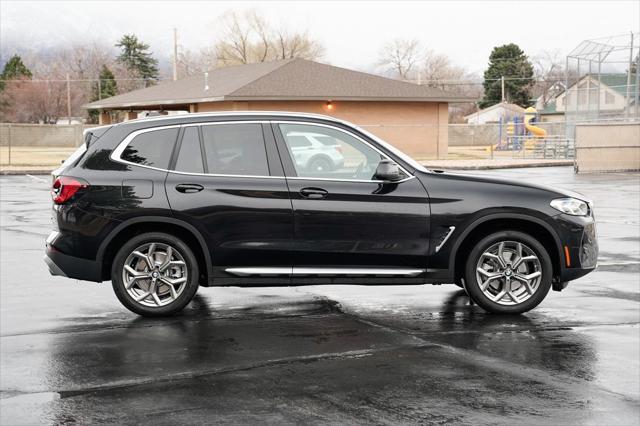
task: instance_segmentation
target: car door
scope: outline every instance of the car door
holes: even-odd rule
[[[272,131],[268,124],[259,122],[226,122],[185,126],[181,131],[176,155],[166,181],[165,187],[172,210],[176,217],[191,224],[199,230],[208,244],[213,265],[214,281],[218,284],[233,283],[233,279],[246,281],[249,276],[261,277],[265,283],[288,283],[292,265],[291,252],[293,222],[291,205],[282,167],[276,149]]]
[[[385,182],[375,179],[374,174],[379,162],[390,158],[361,136],[340,127],[315,123],[287,122],[273,122],[272,125],[287,178],[294,215],[294,238],[293,277],[351,275],[406,278],[422,276],[427,268],[426,262],[429,240],[429,205],[426,191],[420,182],[406,171],[401,182]],[[316,155],[331,161],[328,168],[308,167],[314,163],[313,157],[296,160],[294,149],[296,138],[303,134],[312,134],[322,139],[325,146],[334,147],[335,151],[329,154],[320,149]]]

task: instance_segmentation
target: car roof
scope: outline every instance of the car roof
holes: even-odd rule
[[[287,135],[294,136],[302,136],[321,137],[328,137],[328,135],[318,133],[310,132],[298,131],[294,131],[292,132],[287,132]]]

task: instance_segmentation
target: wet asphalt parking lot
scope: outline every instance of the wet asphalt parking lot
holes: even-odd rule
[[[290,288],[202,288],[183,315],[165,319],[141,319],[120,306],[109,283],[86,283],[50,276],[42,260],[45,238],[49,232],[49,180],[47,176],[0,177],[1,192],[0,327],[0,424],[36,424],[139,423],[159,425],[228,423],[483,424],[586,424],[611,425],[640,424],[640,174],[574,175],[570,167],[488,171],[484,173],[567,187],[594,198],[601,254],[599,270],[571,283],[563,293],[552,292],[537,309],[517,317],[487,315],[454,286],[317,286]]]

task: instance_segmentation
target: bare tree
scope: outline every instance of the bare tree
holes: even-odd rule
[[[463,86],[459,83],[464,83],[466,79],[471,79],[472,75],[463,67],[453,64],[449,57],[443,54],[437,53],[431,50],[426,51],[419,71],[421,81],[428,86],[459,91],[455,86]]]
[[[410,79],[413,75],[416,67],[424,57],[424,49],[421,44],[417,39],[394,39],[383,46],[379,53],[378,65],[382,67],[389,73],[398,78],[406,80]]]
[[[250,37],[251,29],[246,21],[239,16],[235,11],[229,11],[219,20],[224,29],[221,37],[216,44],[216,49],[219,60],[225,64],[245,64],[251,62],[251,44]]]
[[[89,78],[93,79],[97,78],[103,65],[112,66],[114,62],[113,55],[113,49],[108,45],[100,43],[94,41],[86,45],[77,44],[61,51],[59,54],[60,58],[68,64],[68,72],[75,77],[80,78]]]
[[[272,31],[269,25],[264,18],[259,15],[255,10],[247,12],[246,18],[256,37],[257,37],[257,41],[254,46],[255,56],[256,54],[256,62],[264,62],[270,57],[270,53],[272,41]]]
[[[472,99],[481,97],[483,92],[481,78],[464,68],[453,63],[449,57],[426,48],[416,39],[396,39],[386,43],[380,51],[378,65],[384,73],[391,76],[423,85],[461,94]],[[450,122],[462,122],[464,116],[472,112],[475,108],[473,101],[462,104],[455,104],[450,107]]]
[[[205,48],[198,52],[185,49],[180,49],[180,53],[178,55],[178,77],[180,78],[193,75],[197,73],[202,73],[215,67],[218,61],[218,57],[214,48]]]
[[[289,32],[282,28],[277,30],[263,17],[255,10],[249,10],[239,14],[233,11],[225,13],[219,21],[223,29],[222,33],[215,44],[215,48],[218,64],[222,66],[260,62],[279,59],[300,58],[315,60],[321,58],[324,53],[324,49],[320,42],[311,38],[307,32]]]
[[[295,58],[314,59],[321,58],[324,54],[324,47],[317,41],[311,38],[307,32],[290,34],[283,26],[275,32],[275,36],[272,42],[273,59],[288,59]]]
[[[84,44],[76,44],[68,47],[51,49],[45,52],[35,51],[24,53],[24,60],[33,74],[32,79],[11,82],[2,97],[3,118],[18,122],[34,122],[51,123],[69,114],[68,107],[70,106],[71,116],[86,116],[86,111],[80,106],[90,101],[95,82],[99,78],[100,68],[104,65],[109,66],[113,65],[113,49],[106,44],[95,42]],[[70,105],[67,101],[67,84],[69,90]],[[66,82],[69,75],[69,83]]]
[[[454,64],[448,56],[435,52],[431,50],[427,50],[419,70],[420,83],[432,87],[463,94],[471,97],[482,95],[481,78],[468,71],[465,67]]]
[[[8,106],[8,108],[3,108],[2,115],[2,119],[12,122],[51,123],[55,123],[57,119],[67,115],[66,90],[65,84],[59,81],[48,81],[30,80],[26,79],[23,81],[12,81],[7,84],[2,94],[2,104]],[[72,100],[77,93],[72,93]]]
[[[564,57],[558,49],[543,51],[531,59],[534,67],[535,82],[532,88],[532,93],[535,98],[539,98],[537,105],[538,108],[542,108],[563,91],[565,82],[565,74]]]

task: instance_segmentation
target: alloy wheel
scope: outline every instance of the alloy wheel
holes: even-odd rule
[[[183,257],[178,250],[167,244],[155,242],[150,242],[137,247],[127,258],[123,266],[122,275],[124,285],[127,292],[135,302],[148,307],[156,307],[165,306],[175,301],[182,293],[187,286],[188,273],[186,264]]]
[[[534,251],[523,243],[515,241],[502,241],[492,245],[481,254],[476,265],[476,277],[479,288],[488,299],[501,305],[515,305],[523,303],[534,295],[540,286],[542,278],[542,268],[540,260]]]

